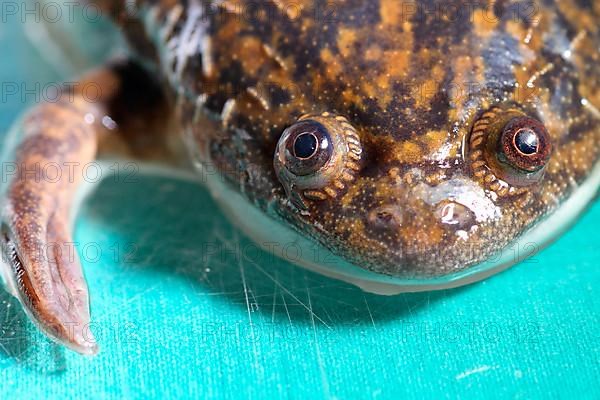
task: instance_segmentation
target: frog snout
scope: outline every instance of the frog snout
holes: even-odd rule
[[[442,227],[446,230],[467,230],[477,224],[474,212],[468,207],[458,202],[450,200],[443,200],[435,204],[430,205],[430,209],[425,213],[420,209],[420,215],[429,214],[429,218],[424,218],[432,223]],[[416,214],[408,209],[408,205],[399,204],[388,204],[376,207],[367,213],[366,223],[374,230],[396,230],[404,225],[413,225],[415,221],[411,221],[411,215]]]

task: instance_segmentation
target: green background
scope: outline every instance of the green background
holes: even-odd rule
[[[75,233],[91,292],[94,329],[101,348],[100,355],[90,358],[81,357],[48,341],[37,332],[11,296],[0,290],[0,398],[162,398],[162,393],[172,398],[376,398],[476,398],[483,397],[522,398],[556,397],[600,398],[600,297],[598,291],[600,276],[599,202],[558,242],[529,261],[483,282],[455,290],[384,297],[366,294],[351,286],[310,273],[259,251],[250,241],[228,223],[204,189],[190,183],[137,174],[131,179],[110,179],[103,182],[83,206],[77,218]],[[0,81],[30,85],[56,82],[60,73],[45,63],[25,39],[20,20],[11,17],[0,24]],[[20,113],[37,100],[32,95],[4,97],[0,103],[0,132],[5,133]]]

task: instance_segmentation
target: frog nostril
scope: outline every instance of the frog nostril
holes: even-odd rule
[[[402,214],[399,206],[387,205],[376,208],[368,214],[367,220],[370,226],[374,228],[381,229],[387,229],[399,227],[402,223]]]
[[[442,201],[437,205],[435,210],[436,216],[440,219],[442,223],[455,227],[458,229],[464,229],[472,226],[475,222],[475,217],[473,212],[468,208],[462,204],[452,201]]]

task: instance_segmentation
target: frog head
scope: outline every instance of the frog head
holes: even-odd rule
[[[205,146],[217,168],[242,172],[232,179],[244,198],[272,219],[335,255],[337,262],[407,282],[437,282],[509,265],[535,253],[551,236],[573,218],[597,188],[600,147],[599,113],[597,66],[589,67],[597,56],[597,33],[566,30],[576,16],[562,18],[540,9],[535,18],[546,22],[542,26],[522,10],[471,8],[465,17],[450,20],[436,13],[408,13],[394,1],[348,2],[335,7],[335,18],[324,20],[315,18],[308,3],[291,16],[279,11],[253,14],[254,19],[224,14],[204,56],[212,70],[201,78],[217,89],[203,96],[203,105],[215,108],[225,132]],[[242,89],[231,93],[232,84]]]

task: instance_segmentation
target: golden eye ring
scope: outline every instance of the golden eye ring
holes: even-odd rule
[[[354,181],[358,172],[361,168],[363,157],[363,151],[359,135],[352,125],[343,116],[335,116],[329,113],[324,113],[320,115],[305,115],[285,130],[279,140],[274,159],[274,169],[289,198],[296,207],[306,210],[310,201],[323,201],[339,197],[347,188],[348,184]]]
[[[531,186],[539,182],[542,178],[553,151],[553,145],[549,134],[543,124],[537,119],[526,115],[523,111],[516,109],[505,109],[498,107],[494,107],[481,115],[475,123],[468,142],[468,156],[473,174],[485,187],[501,196],[518,195],[523,193]]]

